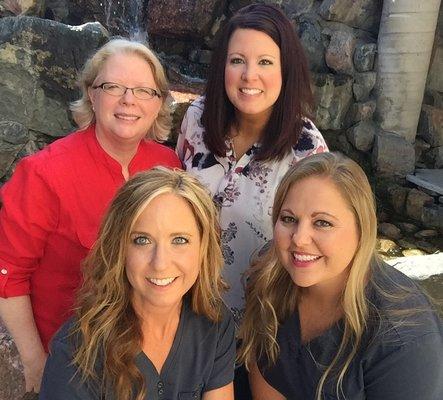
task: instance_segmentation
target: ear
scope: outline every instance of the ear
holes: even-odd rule
[[[95,91],[92,87],[88,87],[87,91],[89,99],[93,108],[94,105],[95,99]]]

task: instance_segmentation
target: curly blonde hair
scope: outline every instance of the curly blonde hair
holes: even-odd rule
[[[197,279],[188,294],[192,311],[215,322],[221,318],[222,292],[227,288],[221,276],[223,262],[219,241],[218,214],[207,190],[194,178],[182,171],[159,167],[137,174],[120,189],[113,201],[102,224],[98,239],[84,265],[85,281],[80,290],[76,312],[77,319],[71,334],[79,337],[80,344],[75,354],[74,363],[83,383],[92,381],[103,393],[111,387],[118,400],[143,399],[146,392],[146,383],[135,363],[135,357],[140,349],[142,337],[139,319],[130,301],[131,287],[125,272],[125,261],[131,230],[138,217],[152,200],[162,194],[171,193],[187,201],[193,212],[199,229],[201,239],[200,256],[200,271]],[[97,361],[103,357],[103,370],[97,371]]]
[[[156,119],[145,136],[159,141],[163,141],[167,139],[170,132],[171,124],[171,112],[168,82],[163,68],[156,55],[145,44],[125,39],[112,39],[95,52],[87,61],[84,66],[79,75],[77,84],[81,90],[82,95],[80,99],[71,103],[70,108],[74,119],[81,130],[95,122],[95,116],[88,93],[88,89],[92,86],[94,81],[98,75],[104,64],[109,57],[116,54],[134,54],[139,56],[149,64],[157,87],[161,95],[162,105]]]

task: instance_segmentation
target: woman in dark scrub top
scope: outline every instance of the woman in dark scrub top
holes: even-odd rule
[[[85,264],[85,282],[80,291],[79,304],[74,318],[64,325],[53,340],[45,369],[40,396],[40,400],[99,400],[103,399],[134,400],[178,399],[233,400],[233,383],[235,350],[234,323],[221,298],[225,286],[221,278],[222,259],[216,210],[208,193],[197,181],[184,172],[157,168],[141,173],[126,183],[114,199],[102,225],[98,240]]]

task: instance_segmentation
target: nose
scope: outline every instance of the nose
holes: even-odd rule
[[[312,243],[312,228],[309,222],[305,221],[307,222],[299,222],[295,227],[293,232],[292,233],[292,237],[291,239],[297,248],[302,248]]]
[[[125,104],[133,104],[135,101],[135,97],[131,88],[126,88],[126,90],[124,94],[122,95],[120,100]]]
[[[257,78],[257,70],[255,65],[250,63],[245,63],[244,66],[242,74],[242,79],[246,81],[252,81]]]
[[[160,244],[156,244],[153,249],[151,255],[150,265],[153,270],[156,271],[160,272],[167,269],[170,261],[169,253],[165,245]]]

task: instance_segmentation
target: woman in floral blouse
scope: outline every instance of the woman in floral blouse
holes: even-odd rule
[[[227,24],[214,51],[205,96],[198,99],[189,107],[182,124],[177,146],[177,152],[186,169],[200,179],[210,190],[220,209],[220,220],[222,231],[222,246],[225,263],[224,276],[231,287],[225,298],[237,322],[241,319],[244,307],[244,284],[242,277],[249,265],[253,254],[272,238],[272,204],[277,185],[290,166],[306,156],[328,150],[322,135],[306,116],[312,99],[307,61],[300,43],[291,23],[276,6],[262,4],[255,4],[243,8],[235,14]]]

